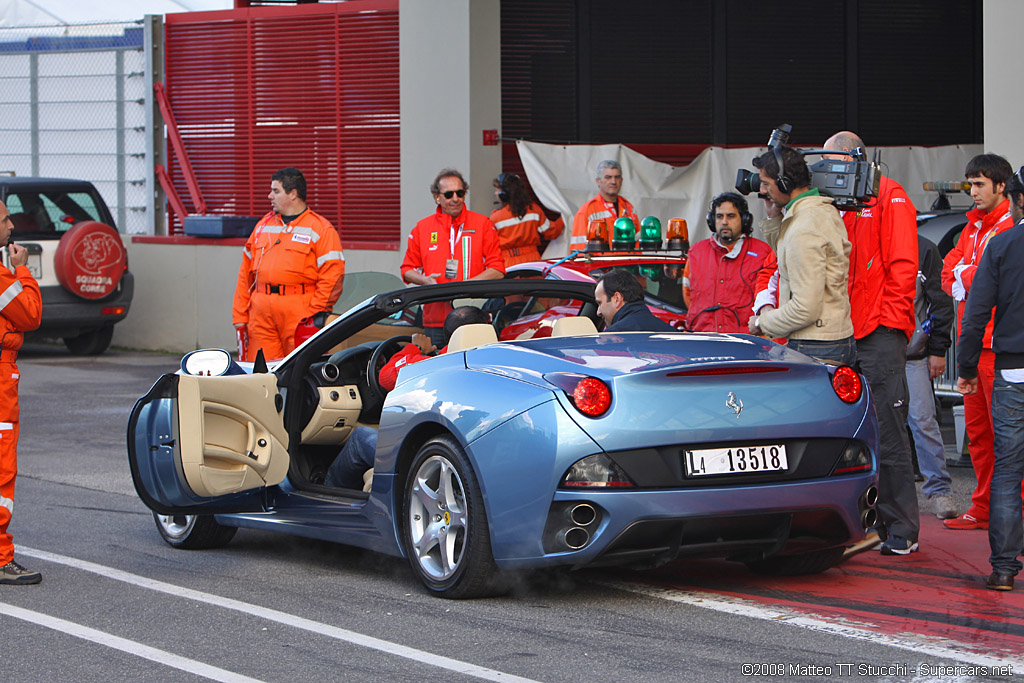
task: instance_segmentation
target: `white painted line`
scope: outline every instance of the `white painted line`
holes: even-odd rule
[[[745,599],[700,592],[613,581],[597,581],[593,583],[624,591],[730,614],[792,625],[810,630],[869,642],[874,644],[893,647],[917,653],[991,668],[1012,666],[1015,672],[1024,671],[1024,658],[1011,656],[989,656],[955,648],[969,646],[947,639],[948,647],[918,642],[913,639],[881,634],[872,631],[834,623],[800,614],[794,610],[774,609],[755,604]],[[935,641],[936,636],[926,636]]]
[[[254,679],[177,655],[71,622],[44,614],[20,608],[0,601],[0,614],[12,617],[111,648],[167,666],[200,676],[225,683],[260,683],[259,679]]]
[[[535,681],[438,655],[296,616],[276,610],[186,588],[126,572],[102,565],[45,551],[19,546],[17,552],[23,555],[93,573],[106,578],[164,593],[174,597],[192,600],[239,612],[324,636],[466,675],[490,681],[511,681],[517,683],[536,683]]]

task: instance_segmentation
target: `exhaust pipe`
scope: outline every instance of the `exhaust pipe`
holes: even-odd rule
[[[878,490],[876,486],[871,486],[866,490],[864,494],[863,499],[864,504],[868,507],[873,507],[876,505],[878,498]]]
[[[590,541],[590,533],[581,527],[573,527],[561,532],[559,540],[572,550],[577,550],[582,548]]]
[[[877,524],[877,513],[875,509],[869,507],[862,515],[861,520],[863,529],[872,529]]]
[[[587,526],[594,522],[597,516],[595,508],[588,503],[580,503],[569,509],[568,516],[569,520],[574,524],[581,527]]]

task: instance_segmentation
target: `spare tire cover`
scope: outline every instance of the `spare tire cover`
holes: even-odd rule
[[[115,290],[125,269],[126,253],[120,235],[111,226],[95,221],[83,221],[76,224],[62,236],[55,254],[54,267],[58,281],[69,292],[85,299],[99,299],[107,296]]]

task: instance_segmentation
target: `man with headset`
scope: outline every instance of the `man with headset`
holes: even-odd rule
[[[788,347],[818,359],[851,365],[857,360],[847,283],[851,247],[842,221],[831,199],[810,188],[810,172],[800,152],[787,146],[777,146],[752,161],[760,171],[760,193],[766,195],[765,204],[768,219],[761,225],[766,241],[774,245],[778,262],[777,306],[770,304],[761,306],[749,322],[749,332],[775,338],[788,337]]]
[[[706,220],[712,236],[693,245],[690,249],[683,276],[683,296],[688,309],[687,325],[690,330],[704,332],[747,333],[759,275],[762,271],[773,272],[777,266],[775,253],[767,243],[751,236],[753,219],[746,200],[737,193],[727,192],[718,195],[712,200]]]
[[[916,326],[914,303],[916,291],[918,249],[915,207],[901,186],[883,175],[878,196],[858,211],[840,211],[851,245],[849,284],[851,313],[857,350],[857,369],[864,374],[872,391],[880,430],[878,526],[883,555],[906,555],[918,549],[919,514],[910,446],[905,427],[910,399],[905,372],[907,343]],[[850,159],[845,153],[865,146],[855,133],[842,131],[827,139],[823,148],[841,152],[824,158]]]

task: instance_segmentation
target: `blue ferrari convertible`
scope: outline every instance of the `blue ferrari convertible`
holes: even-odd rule
[[[396,280],[356,273],[347,275],[345,291],[366,300],[338,304],[336,317],[281,362],[239,365],[225,350],[202,350],[186,355],[179,372],[162,376],[132,410],[126,438],[134,484],[165,542],[184,549],[224,546],[239,527],[268,529],[356,546],[406,558],[425,588],[441,597],[466,598],[499,593],[517,569],[619,565],[647,568],[682,557],[714,556],[737,560],[762,573],[814,573],[833,567],[875,521],[878,436],[869,390],[850,367],[825,365],[765,339],[744,335],[600,332],[592,284],[551,280],[509,279],[405,288]],[[421,327],[423,306],[476,305],[494,322],[465,325],[454,332],[444,353],[401,367],[394,390],[383,390],[377,373]],[[324,475],[356,428],[376,430],[376,454],[362,489],[327,486]]]

